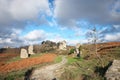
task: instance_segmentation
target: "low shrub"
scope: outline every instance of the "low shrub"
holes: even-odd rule
[[[74,53],[75,49],[73,47],[73,50],[72,48],[68,54],[69,55],[73,53]]]

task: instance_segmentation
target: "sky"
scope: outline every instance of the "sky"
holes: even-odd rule
[[[39,44],[43,41],[48,40],[55,41],[53,42],[58,42],[64,40],[66,40],[68,45],[74,45],[77,43],[87,43],[88,41],[87,36],[86,38],[87,33],[91,31],[91,28],[96,27],[99,38],[101,40],[104,42],[116,41],[120,41],[120,0],[70,0],[0,0],[0,47],[6,47],[4,46],[14,47],[18,47],[26,45]]]

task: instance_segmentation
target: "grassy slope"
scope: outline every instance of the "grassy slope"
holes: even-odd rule
[[[59,57],[58,55],[54,61],[54,63],[58,63],[62,61],[62,55],[59,55]]]
[[[116,47],[118,48],[113,48],[110,53],[109,51],[108,53],[101,56],[101,60],[103,61],[101,61],[99,59],[92,56],[88,59],[87,60],[82,58],[80,59],[69,57],[68,58],[68,63],[65,68],[65,71],[61,77],[60,80],[84,80],[82,79],[87,80],[105,80],[105,76],[104,78],[105,72],[108,68],[111,63],[111,61],[113,61],[115,59],[120,59],[120,47]],[[83,54],[82,57],[86,57],[84,56],[88,55],[87,52],[86,54]],[[105,66],[103,67],[102,67],[101,62],[102,62],[102,64]],[[112,51],[113,49],[113,53]]]
[[[103,63],[105,67],[103,69],[101,66],[101,62],[97,59],[99,58],[95,58],[91,56],[88,60],[83,58],[88,55],[86,51],[85,54],[82,55],[82,58],[78,59],[78,58],[67,57],[68,61],[68,63],[66,65],[64,70],[65,70],[60,79],[61,80],[82,80],[84,78],[86,80],[105,80],[104,76],[103,78],[106,68],[107,70],[108,65],[112,60],[116,59],[120,59],[120,47],[116,47],[118,48],[114,48],[109,52],[108,53],[101,56],[102,62]],[[30,66],[29,68],[22,70],[14,72],[12,72],[8,74],[5,76],[4,75],[0,75],[0,80],[3,80],[3,78],[6,77],[6,80],[23,80],[24,78],[25,73],[28,69],[32,69],[31,68]],[[62,56],[58,56],[55,60],[54,63],[60,62],[62,59],[61,60]],[[10,60],[10,62],[12,62],[20,60],[17,56],[16,58]],[[47,64],[42,64],[34,66],[34,68],[40,67],[45,65],[49,65]],[[42,56],[40,55],[36,55],[38,56]],[[32,57],[36,57],[36,56],[32,56]]]

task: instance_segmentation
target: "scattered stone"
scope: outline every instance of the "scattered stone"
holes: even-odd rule
[[[106,79],[109,80],[120,80],[120,60],[114,60],[112,64],[108,69],[105,75]]]
[[[35,54],[33,51],[33,45],[30,45],[28,48],[28,54]]]
[[[26,49],[21,49],[20,56],[20,58],[28,58],[28,54]]]
[[[63,42],[59,42],[58,45],[59,49],[62,50],[66,50],[66,41],[61,41]]]

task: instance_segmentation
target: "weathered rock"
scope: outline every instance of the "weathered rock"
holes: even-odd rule
[[[66,50],[66,41],[61,41],[63,42],[59,42],[58,45],[59,49],[62,50]]]
[[[79,56],[80,58],[81,53],[82,55],[81,44],[79,43],[77,43],[75,47],[75,52],[74,52],[78,58]]]
[[[35,54],[33,51],[33,45],[30,45],[28,48],[28,54]]]
[[[28,58],[28,54],[26,49],[21,49],[20,56],[20,58]]]
[[[108,69],[105,75],[106,79],[109,80],[120,80],[120,60],[114,60],[112,64]]]
[[[48,40],[44,41],[40,44],[47,44],[53,46],[51,45],[56,45],[56,43]]]
[[[42,53],[46,52],[53,51],[57,49],[57,44],[54,42],[47,40],[48,41],[44,41],[40,44],[42,45],[34,45],[34,49],[35,53],[39,53],[44,52]]]
[[[79,44],[78,42],[75,47],[78,48],[81,46],[80,42]]]

